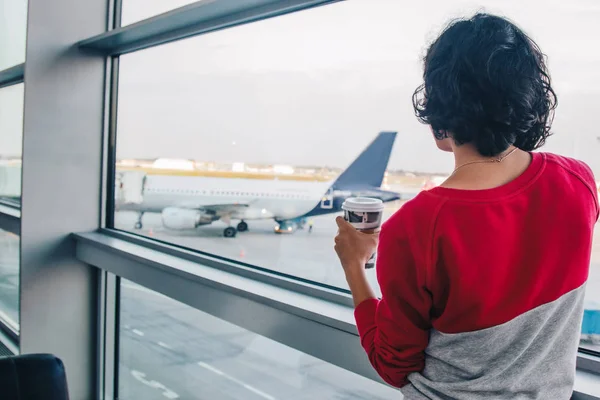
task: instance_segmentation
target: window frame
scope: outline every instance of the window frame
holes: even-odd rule
[[[22,63],[0,71],[0,89],[10,86],[22,83],[24,82],[24,73],[25,65],[26,64]]]
[[[20,237],[21,233],[21,206],[19,202],[4,198],[0,198],[0,229],[11,233]],[[16,322],[0,311],[0,339],[9,349],[14,354],[19,354],[19,345],[20,325]],[[0,91],[6,88],[16,85],[24,83],[24,72],[25,64],[21,63],[0,71]]]
[[[99,35],[80,41],[77,45],[81,51],[110,56],[116,56],[186,38],[254,22],[319,6],[340,2],[346,0],[219,0],[208,2],[198,1],[189,5],[155,16],[124,27],[120,27],[120,0],[119,1],[119,24],[113,29]]]
[[[344,0],[218,0],[208,3],[201,1],[119,28],[121,0],[115,0],[114,29],[76,43],[82,52],[105,57],[108,66],[105,102],[106,125],[103,164],[103,189],[101,229],[96,232],[74,234],[77,259],[102,270],[102,296],[100,310],[103,321],[99,329],[103,339],[99,348],[102,398],[108,399],[117,394],[118,385],[119,285],[120,276],[199,310],[363,376],[382,382],[370,365],[361,347],[353,318],[353,305],[349,291],[317,283],[263,268],[228,260],[219,256],[113,229],[114,215],[119,56],[125,54],[175,41]],[[577,369],[600,375],[600,353],[592,354],[580,348],[577,359]],[[208,292],[235,307],[216,307],[195,293]],[[321,332],[324,341],[318,346],[301,332]],[[272,324],[256,324],[257,319],[246,318],[257,311],[266,315]],[[575,391],[573,398],[600,398]],[[210,274],[220,275],[223,280],[217,283]],[[273,293],[279,293],[279,300],[273,300]],[[280,329],[285,324],[295,329]]]
[[[236,273],[205,265],[143,245],[109,235],[103,231],[73,235],[76,242],[76,256],[79,260],[111,274],[131,281],[216,317],[363,376],[382,382],[370,365],[364,351],[359,345],[358,333],[354,321],[352,307],[293,291],[275,284],[265,283]],[[317,343],[313,340],[315,335],[323,339]],[[314,334],[306,335],[307,330]]]
[[[261,282],[281,287],[294,292],[349,307],[353,306],[352,296],[349,290],[316,282],[281,272],[231,259],[199,250],[190,249],[178,244],[167,242],[154,238],[150,238],[133,233],[108,228],[104,228],[98,232],[113,238],[119,239],[189,261],[202,265],[232,273]]]

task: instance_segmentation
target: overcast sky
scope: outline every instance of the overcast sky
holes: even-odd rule
[[[188,158],[209,161],[345,166],[382,130],[395,130],[399,133],[390,164],[392,168],[425,171],[448,171],[452,165],[451,157],[436,150],[427,127],[417,122],[412,111],[411,94],[421,82],[422,67],[421,59],[427,46],[449,19],[482,10],[508,16],[535,39],[547,55],[559,103],[554,126],[555,135],[545,149],[580,158],[589,163],[600,177],[600,132],[596,127],[596,114],[600,108],[600,52],[596,51],[600,35],[600,2],[593,0],[450,1],[432,0],[420,3],[397,0],[349,0],[343,2],[184,40],[123,56],[120,68],[118,131],[118,157],[123,158]],[[191,2],[183,0],[123,0],[123,23],[128,24]],[[3,139],[0,154],[15,145]],[[8,95],[2,89],[0,93],[0,108]],[[0,132],[10,127],[0,121]]]

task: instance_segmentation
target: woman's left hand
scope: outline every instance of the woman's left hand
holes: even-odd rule
[[[356,269],[363,270],[366,263],[375,252],[377,248],[379,232],[369,233],[365,233],[357,230],[340,215],[335,219],[338,226],[338,233],[335,239],[335,250],[346,273]]]

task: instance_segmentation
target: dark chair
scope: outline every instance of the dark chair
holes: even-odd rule
[[[65,369],[61,360],[54,356],[49,354],[29,354],[25,355],[6,357],[0,357],[0,399],[7,400],[69,400]]]

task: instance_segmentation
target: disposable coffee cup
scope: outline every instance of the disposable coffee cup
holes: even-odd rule
[[[370,233],[377,229],[381,226],[384,206],[382,200],[374,198],[363,197],[347,198],[342,205],[342,209],[344,212],[344,219],[348,222],[355,228],[361,231]],[[364,267],[368,269],[374,267],[376,254],[373,254]]]

